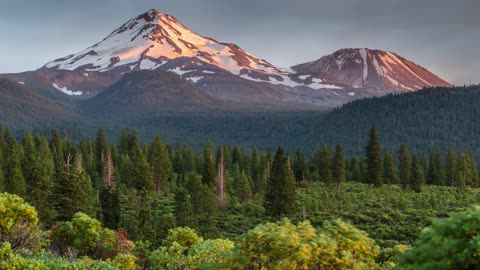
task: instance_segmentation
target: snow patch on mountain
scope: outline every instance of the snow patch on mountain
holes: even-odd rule
[[[205,77],[203,76],[195,76],[187,78],[187,80],[192,81],[190,82],[196,83]]]
[[[359,52],[362,58],[363,62],[363,79],[365,82],[368,76],[368,71],[367,54],[367,50],[365,49],[360,49]]]
[[[56,83],[53,83],[52,86],[57,89],[64,93],[65,94],[72,96],[78,96],[83,94],[83,92],[81,91],[72,91],[70,90],[66,87],[65,86],[63,87],[58,86]]]

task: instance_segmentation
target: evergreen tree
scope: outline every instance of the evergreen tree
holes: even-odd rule
[[[29,132],[24,135],[24,136],[22,140],[22,146],[23,150],[22,163],[21,161],[23,176],[24,176],[27,189],[27,191],[31,191],[32,183],[33,179],[32,178],[33,167],[35,164],[36,160],[35,158],[36,154],[35,143],[32,134]],[[30,192],[28,192],[29,194],[30,196]]]
[[[423,169],[418,159],[415,155],[412,157],[411,166],[410,183],[410,187],[417,193],[421,192],[423,183],[424,183],[424,178]]]
[[[185,187],[187,188],[190,197],[190,201],[192,205],[193,221],[196,227],[198,227],[200,216],[201,218],[203,206],[205,198],[203,196],[203,185],[200,176],[193,172],[186,175]]]
[[[202,198],[201,203],[201,213],[198,220],[199,228],[200,232],[207,238],[214,238],[218,236],[217,220],[218,212],[217,200],[216,191],[209,186],[204,184],[202,187],[201,194]]]
[[[13,149],[13,147],[17,144],[16,140],[14,136],[9,128],[6,128],[5,131],[4,135],[5,149],[5,154],[6,154],[10,153]]]
[[[237,177],[235,181],[235,190],[237,195],[242,202],[247,202],[251,200],[252,198],[252,192],[250,182],[247,175],[245,171],[242,171]]]
[[[295,210],[295,198],[296,200],[295,181],[292,170],[289,168],[287,159],[284,155],[284,150],[280,146],[276,152],[272,166],[271,173],[267,183],[265,199],[264,205],[267,215],[275,219],[280,219],[284,217],[287,217],[293,214]]]
[[[470,186],[475,187],[479,187],[480,181],[480,177],[478,169],[477,164],[473,156],[469,155],[470,163],[470,167],[472,171],[472,179],[471,183],[469,183]]]
[[[383,170],[384,172],[384,180],[385,184],[398,184],[399,182],[399,174],[395,159],[390,153],[386,152],[384,156]]]
[[[168,182],[172,176],[173,170],[169,155],[168,150],[165,144],[164,144],[158,135],[154,140],[150,148],[150,164],[152,168],[152,174],[155,187],[157,194],[165,188]]]
[[[186,227],[195,228],[195,222],[193,214],[192,205],[190,196],[187,191],[183,186],[179,186],[181,187],[177,187],[175,194],[175,214],[176,226],[181,227]]]
[[[138,211],[136,214],[136,218],[138,222],[137,233],[137,240],[145,241],[154,242],[156,238],[154,229],[153,224],[153,217],[152,210],[150,202],[150,197],[147,189],[143,188],[139,194]]]
[[[297,150],[294,157],[293,161],[292,168],[294,172],[296,181],[299,182],[301,182],[305,180],[305,169],[306,165],[305,160],[303,153],[299,150]]]
[[[320,150],[318,170],[319,172],[320,179],[326,186],[330,186],[332,181],[332,171],[331,173],[332,165],[332,157],[330,148],[327,146],[323,146]]]
[[[361,164],[362,162],[359,157],[353,157],[351,161],[351,181],[358,182],[362,182],[364,178],[363,175],[362,170],[362,166]]]
[[[183,168],[184,164],[183,157],[182,148],[179,140],[177,139],[175,146],[175,151],[173,163],[173,169],[175,173],[179,174],[183,174],[188,171]]]
[[[219,151],[219,153],[217,163],[217,175],[216,180],[217,178],[216,185],[217,187],[218,205],[221,210],[225,210],[225,209],[227,205],[227,192],[228,194],[227,178],[225,172],[225,166],[223,150],[220,146]]]
[[[120,221],[120,205],[118,188],[114,185],[109,187],[106,183],[103,183],[100,192],[100,202],[102,211],[103,221],[104,226],[111,229],[117,229]]]
[[[443,164],[442,156],[439,150],[433,150],[430,156],[429,169],[426,183],[432,185],[444,185],[445,177],[444,165]]]
[[[472,168],[469,166],[471,165],[470,160],[467,153],[463,153],[459,155],[456,164],[457,169],[455,181],[455,186],[461,189],[464,189],[467,185],[469,183],[472,181]]]
[[[133,163],[128,155],[123,155],[120,157],[119,168],[119,178],[121,183],[123,184],[128,188],[135,188],[135,184],[134,180],[135,178],[134,171],[133,167],[134,167]]]
[[[428,174],[429,168],[429,160],[426,154],[425,153],[418,157],[420,165],[422,169],[423,173],[424,176]]]
[[[182,163],[182,167],[183,173],[194,172],[198,172],[200,171],[196,169],[197,166],[195,158],[195,154],[192,148],[190,147],[184,147],[183,151],[180,156],[182,159],[181,158]]]
[[[203,161],[202,180],[204,184],[206,184],[211,187],[215,187],[216,186],[216,182],[215,163],[214,158],[210,141],[207,140],[204,147],[203,152]]]
[[[380,148],[381,148],[379,140],[377,128],[373,125],[370,131],[370,135],[368,144],[366,148],[367,170],[367,179],[368,183],[374,184],[376,186],[381,186],[383,182],[382,175],[382,163],[381,152]]]
[[[457,154],[454,148],[450,148],[447,155],[446,164],[446,170],[447,184],[454,188],[455,184],[457,176]]]
[[[68,220],[72,218],[75,213],[80,212],[93,216],[93,190],[90,177],[84,172],[82,165],[80,156],[73,157],[69,152],[66,163],[63,167],[64,169],[63,175],[57,188],[57,198],[56,205],[60,220]]]
[[[25,179],[22,172],[21,165],[21,151],[22,151],[20,146],[16,144],[12,145],[10,149],[8,156],[5,173],[5,191],[9,193],[18,195],[22,197],[26,197],[26,186]]]
[[[38,143],[33,165],[31,169],[31,190],[30,197],[33,204],[38,212],[41,222],[47,227],[53,224],[56,216],[55,206],[53,201],[54,187],[54,174],[55,172],[53,156],[49,148],[48,143],[42,136],[37,139]]]
[[[132,161],[133,169],[133,173],[132,177],[134,177],[132,183],[135,188],[140,191],[144,189],[148,191],[154,191],[155,187],[153,180],[151,168],[143,151],[138,146],[133,150]]]
[[[58,131],[59,130],[54,130],[52,137],[50,141],[50,148],[53,156],[55,168],[55,180],[58,184],[63,176],[63,174],[65,169],[64,166],[65,166],[64,153],[65,144]]]
[[[408,188],[408,184],[410,181],[410,172],[411,166],[410,155],[407,146],[403,143],[400,148],[399,155],[399,172],[400,180],[402,188],[406,190]]]
[[[340,145],[336,144],[335,152],[333,160],[333,166],[332,171],[333,179],[337,186],[337,189],[339,189],[341,185],[345,180],[345,174],[346,176],[345,167],[346,167],[345,163],[345,159],[344,155],[343,150]]]
[[[99,177],[103,176],[105,169],[104,169],[106,161],[108,146],[105,135],[103,129],[99,128],[98,131],[97,136],[95,142],[95,155],[96,171],[97,177]]]

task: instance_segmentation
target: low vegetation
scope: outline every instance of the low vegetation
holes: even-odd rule
[[[480,225],[480,208],[471,206],[480,204],[479,175],[475,160],[468,152],[458,153],[453,148],[446,154],[436,150],[430,153],[410,155],[408,145],[401,145],[397,156],[383,149],[376,128],[372,127],[364,156],[345,157],[341,145],[321,147],[308,156],[299,151],[291,153],[280,147],[274,152],[248,151],[237,146],[213,146],[208,140],[200,153],[181,143],[166,145],[159,136],[149,144],[139,145],[135,132],[123,132],[118,145],[110,145],[101,129],[94,142],[84,138],[78,145],[65,140],[56,131],[51,138],[26,133],[19,143],[8,129],[0,133],[0,190],[5,193],[0,194],[0,266],[4,269],[393,269],[470,269],[478,263],[473,255],[479,252],[475,243]]]

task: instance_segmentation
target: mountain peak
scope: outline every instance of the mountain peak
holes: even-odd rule
[[[170,61],[179,58],[191,58],[200,65],[213,65],[237,75],[241,74],[245,70],[264,73],[280,71],[276,67],[244,51],[234,44],[218,42],[210,38],[201,36],[182,24],[172,16],[161,13],[157,9],[152,9],[131,19],[115,30],[108,36],[98,43],[78,53],[54,60],[46,64],[42,69],[96,71],[100,72],[118,70],[125,72],[148,69],[149,70],[156,69]]]
[[[292,69],[298,72],[308,72],[327,75],[334,78],[339,81],[357,88],[373,88],[388,92],[388,90],[403,91],[413,91],[423,87],[442,86],[451,86],[449,83],[441,79],[424,68],[392,52],[366,48],[346,48],[338,50],[331,54],[314,61],[302,64],[292,67]]]

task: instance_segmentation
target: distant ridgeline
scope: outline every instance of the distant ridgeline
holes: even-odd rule
[[[311,111],[283,112],[220,112],[210,111],[194,113],[179,113],[173,112],[132,117],[126,112],[115,119],[80,119],[67,124],[56,123],[61,135],[75,141],[83,137],[94,137],[98,127],[103,127],[109,139],[116,140],[124,127],[136,131],[140,141],[150,140],[160,133],[167,142],[172,143],[178,138],[198,149],[207,136],[215,144],[236,144],[247,148],[272,149],[281,144],[290,150],[302,149],[307,153],[325,144],[342,144],[348,156],[362,153],[369,128],[374,122],[378,128],[382,145],[390,151],[396,151],[402,143],[408,144],[412,152],[430,151],[437,148],[443,152],[452,147],[464,151],[468,151],[478,158],[480,154],[480,139],[478,135],[480,131],[480,86],[445,88],[430,88],[415,92],[363,99],[349,103],[328,113]],[[41,126],[37,125],[37,131],[46,135],[51,133],[52,123]],[[28,128],[8,124],[19,136]]]
[[[316,125],[314,130],[308,137],[313,140],[308,144],[312,145],[316,142],[323,142],[327,144],[340,143],[352,153],[361,153],[364,149],[363,143],[368,135],[367,130],[374,122],[379,130],[381,143],[390,150],[398,149],[401,144],[406,143],[414,152],[421,151],[429,151],[437,148],[444,151],[451,147],[467,151],[476,156],[480,156],[479,146],[480,142],[479,134],[480,130],[480,85],[475,85],[466,87],[440,88],[428,88],[417,92],[389,95],[382,97],[369,98],[352,102],[334,110],[330,113]]]

